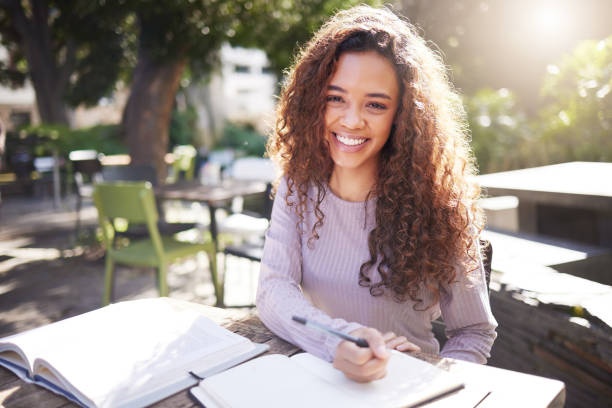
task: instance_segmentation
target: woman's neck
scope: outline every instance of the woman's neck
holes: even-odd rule
[[[362,202],[366,200],[375,183],[376,175],[372,172],[368,172],[366,173],[349,169],[343,169],[335,166],[330,177],[329,186],[333,193],[344,200],[354,202]]]

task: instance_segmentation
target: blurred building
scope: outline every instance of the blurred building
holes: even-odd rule
[[[221,56],[222,68],[220,77],[223,92],[225,116],[227,120],[239,122],[248,122],[258,127],[260,121],[274,111],[274,96],[276,81],[276,77],[269,68],[269,62],[266,55],[262,50],[254,49],[234,48],[227,45],[221,49]]]
[[[96,106],[90,107],[79,106],[71,111],[69,115],[71,125],[74,129],[89,127],[97,125],[116,124],[121,123],[124,108],[129,96],[129,89],[125,87],[122,83],[118,83],[115,90],[111,96],[101,98]]]
[[[198,126],[201,138],[201,143],[209,146],[221,133],[226,121],[244,124],[250,124],[262,134],[267,132],[273,122],[275,106],[275,96],[277,80],[276,76],[269,68],[269,60],[263,50],[235,47],[225,44],[220,51],[220,69],[212,75],[209,81],[189,84],[185,92],[185,104],[189,104],[196,109],[198,116]]]

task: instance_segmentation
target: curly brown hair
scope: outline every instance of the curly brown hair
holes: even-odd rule
[[[299,217],[298,231],[309,205],[308,190],[312,185],[318,193],[313,202],[316,219],[309,241],[318,239],[318,230],[323,224],[325,215],[320,209],[333,168],[333,163],[325,136],[324,116],[327,88],[340,55],[345,52],[376,51],[393,63],[400,85],[400,105],[397,110],[391,135],[382,150],[376,184],[372,193],[376,198],[376,224],[368,239],[370,259],[360,267],[359,284],[369,288],[371,295],[378,296],[389,290],[397,301],[411,300],[420,302],[418,295],[420,288],[430,289],[434,296],[434,303],[438,301],[441,286],[456,281],[458,269],[467,275],[479,267],[476,239],[484,224],[482,213],[475,204],[481,192],[473,177],[476,171],[469,147],[465,115],[460,99],[451,87],[441,58],[428,47],[412,25],[387,9],[358,6],[338,13],[326,22],[299,54],[286,79],[278,106],[276,128],[268,143],[268,154],[278,162],[288,184],[287,205],[294,208]],[[373,267],[378,262],[378,278],[374,277]]]

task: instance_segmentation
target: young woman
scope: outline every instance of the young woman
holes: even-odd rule
[[[305,350],[327,360],[353,380],[368,381],[384,376],[390,349],[439,353],[439,345],[433,335],[431,321],[442,314],[449,338],[441,355],[485,364],[495,337],[496,322],[491,313],[477,238],[484,222],[476,204],[480,192],[472,177],[475,172],[468,146],[461,102],[449,85],[443,63],[411,26],[388,10],[359,6],[339,13],[327,22],[302,51],[288,77],[281,96],[276,131],[268,143],[269,155],[279,162],[283,174],[276,193],[270,228],[267,233],[257,298],[259,317],[273,332]],[[351,343],[292,322],[292,315],[301,316],[368,340],[370,347],[362,349]]]

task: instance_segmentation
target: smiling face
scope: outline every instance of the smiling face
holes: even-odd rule
[[[334,163],[333,173],[349,171],[353,176],[364,176],[374,178],[376,173],[381,149],[388,140],[396,111],[399,103],[399,88],[396,73],[392,64],[388,59],[374,51],[365,52],[346,52],[341,55],[327,90],[325,116],[325,133],[330,146],[331,156]]]

